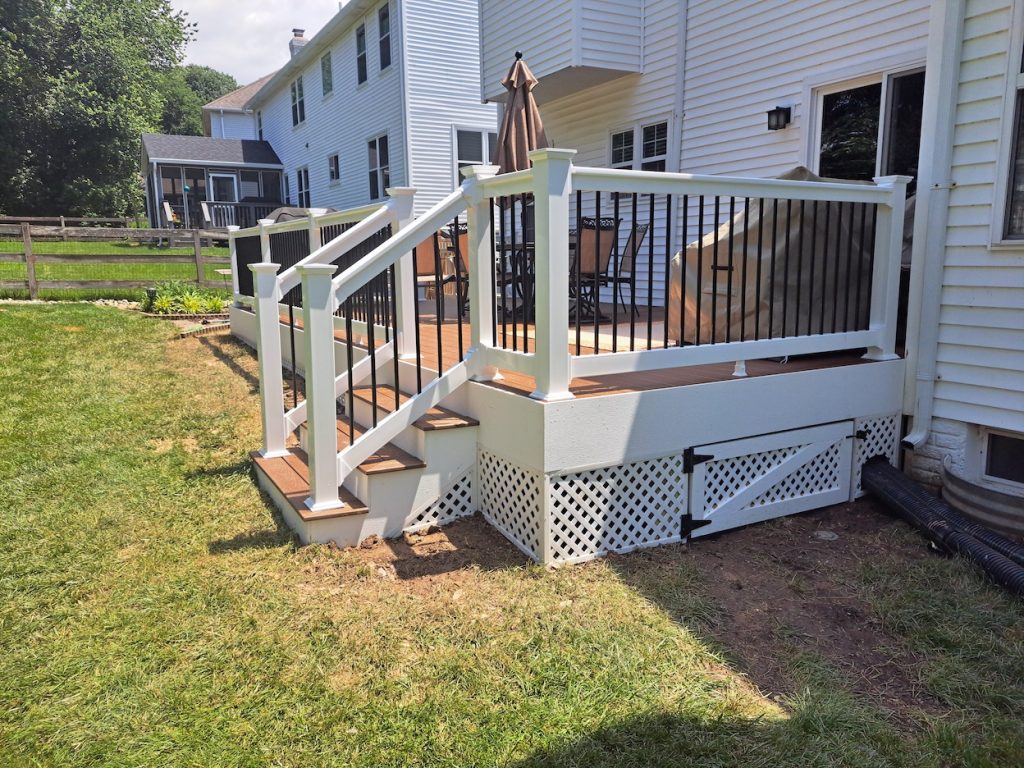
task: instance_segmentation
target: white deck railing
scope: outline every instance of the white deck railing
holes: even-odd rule
[[[533,169],[496,177],[494,166],[471,167],[462,186],[416,219],[412,217],[412,190],[390,190],[391,200],[381,208],[329,215],[359,224],[323,246],[311,235],[311,255],[280,274],[270,256],[269,233],[314,224],[263,225],[256,232],[267,245],[263,262],[250,266],[255,278],[265,455],[283,454],[288,433],[305,421],[309,424],[310,509],[339,507],[338,486],[359,464],[468,379],[496,379],[500,370],[520,372],[535,379],[534,399],[549,401],[570,398],[572,378],[862,348],[874,359],[894,358],[906,177],[888,177],[860,185],[703,176],[573,167],[573,150],[545,149],[532,153]],[[874,206],[868,318],[865,327],[824,332],[686,345],[665,343],[665,348],[573,354],[570,330],[572,259],[570,229],[578,203],[586,192],[667,197],[671,200],[719,196],[840,204]],[[438,362],[425,378],[431,380],[382,419],[352,438],[351,444],[339,451],[336,440],[336,400],[360,381],[381,379],[402,389],[404,366],[415,369],[417,383],[426,367],[420,359],[419,293],[412,251],[444,225],[464,215],[468,226],[468,275],[465,289],[469,304],[469,344],[456,363],[444,360],[438,329]],[[531,283],[534,287],[530,352],[498,343],[495,322],[498,295],[507,288],[494,282],[495,260],[500,257],[495,228],[496,201],[518,195],[532,195],[535,233],[531,248]],[[282,392],[279,316],[281,295],[301,281],[306,402],[286,413],[280,406]],[[385,286],[382,300],[390,317],[379,329],[371,319],[362,333],[371,335],[370,343],[356,344],[352,310],[344,310],[346,371],[336,372],[337,311],[374,283]],[[392,236],[339,274],[332,263],[388,223],[392,226]],[[383,346],[373,342],[375,331],[389,339]],[[232,239],[253,234],[252,230],[232,233]]]

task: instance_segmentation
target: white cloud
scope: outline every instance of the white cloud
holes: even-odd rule
[[[233,75],[240,84],[247,84],[282,66],[289,59],[288,44],[293,28],[304,28],[308,39],[338,12],[338,0],[200,0],[171,0],[175,9],[186,11],[190,20],[199,24],[196,38],[186,49],[185,63],[202,64]]]

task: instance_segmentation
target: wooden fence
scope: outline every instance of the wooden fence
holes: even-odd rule
[[[192,282],[201,287],[230,288],[230,259],[225,255],[203,254],[203,243],[225,242],[225,235],[216,231],[98,227],[35,226],[23,221],[20,225],[0,224],[0,289],[27,290],[30,299],[37,299],[42,290],[90,289],[97,290],[138,289],[171,279]],[[9,264],[24,265],[24,276],[13,276],[4,267]],[[211,279],[209,267],[222,267],[215,271],[222,279]],[[194,265],[194,270],[184,270],[179,265]],[[48,265],[68,265],[53,268]]]
[[[129,227],[132,220],[128,217],[105,218],[99,217],[77,217],[55,216],[48,217],[34,216],[0,216],[0,224],[16,224],[27,223],[37,225],[50,225],[63,227],[76,225],[81,226],[95,225],[100,226],[112,226]]]

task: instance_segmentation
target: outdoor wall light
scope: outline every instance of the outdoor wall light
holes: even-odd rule
[[[791,107],[776,106],[775,108],[767,112],[768,120],[768,130],[779,130],[785,128],[791,121]]]

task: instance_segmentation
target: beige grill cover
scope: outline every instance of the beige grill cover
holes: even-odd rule
[[[668,317],[670,339],[680,341],[680,308],[684,308],[683,342],[697,343],[699,289],[700,343],[710,343],[714,326],[714,341],[736,341],[763,338],[788,335],[861,329],[866,327],[870,304],[871,252],[874,224],[873,206],[845,203],[828,204],[828,240],[826,244],[826,203],[819,201],[815,218],[813,202],[791,201],[764,199],[763,218],[758,200],[752,199],[749,213],[742,210],[742,201],[737,201],[737,214],[718,228],[717,234],[713,231],[674,256],[671,265]],[[778,178],[811,181],[841,181],[819,177],[803,167],[797,167]],[[913,198],[909,199],[903,261],[908,262],[907,234],[913,230]],[[728,199],[723,197],[722,204],[728,213]],[[685,282],[681,272],[685,263]]]

